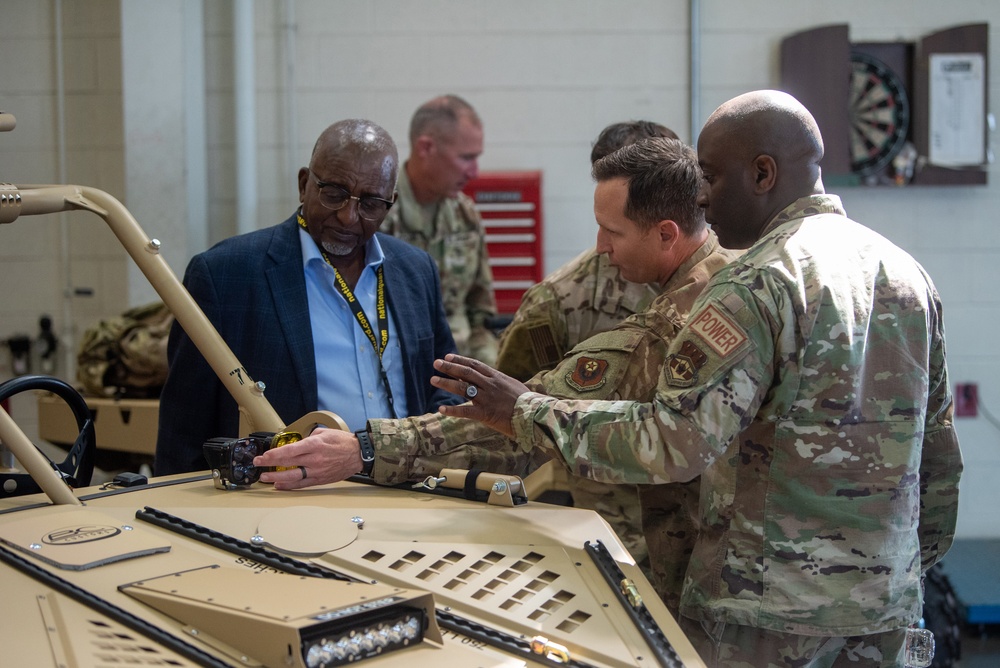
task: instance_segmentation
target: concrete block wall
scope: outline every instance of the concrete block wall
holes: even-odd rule
[[[104,190],[121,200],[123,193],[120,57],[118,3],[113,0],[62,3],[62,39],[65,95],[63,118],[64,153],[60,154],[55,33],[56,14],[53,3],[13,0],[0,6],[0,108],[17,116],[17,127],[13,132],[0,134],[0,181],[22,184],[71,182]],[[91,213],[74,212],[54,215],[22,217],[0,231],[0,341],[16,333],[37,335],[39,314],[51,315],[60,334],[70,325],[77,333],[105,314],[118,312],[127,306],[127,285],[123,277],[126,256],[106,224]],[[67,312],[63,294],[75,288],[90,290],[93,296],[73,296]],[[6,370],[6,351],[0,347],[0,375]],[[68,254],[68,265],[60,261],[60,252]]]
[[[124,194],[119,7],[117,0],[89,0],[79,3],[35,2],[31,0],[6,0],[0,7],[0,108],[17,116],[15,131],[0,135],[0,181],[20,184],[69,183],[95,187],[122,200]],[[126,255],[105,223],[90,213],[74,212],[41,216],[25,216],[0,228],[0,343],[17,334],[37,336],[39,315],[51,315],[61,345],[57,375],[70,378],[74,371],[74,346],[82,331],[102,318],[127,308]],[[34,397],[24,393],[12,399],[12,416],[32,439],[38,427]],[[57,20],[61,26],[64,93],[62,126],[57,101],[59,59],[55,37]],[[10,361],[6,345],[0,345],[0,380],[10,377]],[[60,152],[60,134],[65,140]]]
[[[405,159],[408,120],[416,105],[434,95],[449,91],[466,97],[477,107],[486,125],[482,170],[540,169],[544,172],[545,269],[550,272],[591,244],[595,233],[588,159],[591,141],[608,122],[642,117],[668,124],[690,141],[688,0],[371,0],[365,3],[347,0],[254,1],[259,202],[258,228],[283,220],[297,204],[295,169],[306,164],[315,137],[329,123],[345,117],[367,117],[385,126],[396,139]],[[1000,201],[1000,174],[990,165],[988,187],[840,189],[849,213],[911,251],[933,276],[944,298],[952,381],[978,383],[982,407],[1000,416],[1000,357],[992,343],[1000,323],[1000,299],[993,288],[1000,257],[1000,230],[992,215]],[[1000,25],[1000,3],[990,0],[939,3],[928,0],[840,0],[774,0],[764,3],[701,0],[699,125],[719,103],[745,90],[778,85],[780,40],[789,34],[828,23],[849,23],[852,41],[913,41],[928,33],[970,21]],[[14,135],[0,137],[0,178],[16,172],[47,181],[55,174],[55,146],[48,132],[53,123],[51,3],[10,0],[4,6],[18,9],[24,30],[0,21],[0,62],[18,62],[19,68],[0,68],[0,107],[28,106],[19,116],[47,118],[41,131],[22,125]],[[77,51],[66,93],[98,104],[101,125],[68,140],[71,165],[105,165],[99,175],[109,192],[120,192],[121,110],[114,108],[122,63],[114,57],[121,38],[92,16],[112,18],[119,9],[114,0],[83,0],[62,6],[88,28],[72,35]],[[232,2],[204,2],[210,242],[229,236],[236,230],[235,212]],[[1000,429],[981,415],[957,421],[967,463],[961,502],[960,535],[1000,537],[994,480],[1000,476]],[[33,323],[39,303],[57,308],[61,285],[42,251],[59,240],[9,227],[0,231],[0,279],[7,285],[34,265],[40,278],[27,300],[0,291],[0,337]],[[991,110],[1000,109],[999,50],[991,29],[989,84]],[[102,249],[89,249],[110,274],[124,277],[124,261],[103,260]],[[288,36],[292,37],[293,68],[283,58]],[[29,262],[15,275],[9,267],[13,262]],[[91,173],[70,172],[81,181]],[[64,23],[64,41],[72,30]]]

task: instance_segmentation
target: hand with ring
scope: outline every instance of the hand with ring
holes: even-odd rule
[[[307,437],[299,441],[271,449],[254,459],[254,465],[264,467],[281,467],[285,470],[263,471],[260,477],[261,482],[273,483],[276,490],[289,490],[337,482],[356,474],[362,470],[361,454],[357,439],[353,433],[336,429],[318,428]]]
[[[431,378],[432,385],[467,398],[470,402],[457,406],[440,406],[439,411],[446,415],[477,420],[510,437],[514,435],[511,421],[518,396],[530,390],[525,385],[477,360],[449,353],[443,360],[439,359],[434,362],[435,369],[452,377],[435,376]]]

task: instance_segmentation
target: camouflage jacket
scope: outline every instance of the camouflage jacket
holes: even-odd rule
[[[669,344],[695,300],[710,278],[733,258],[734,252],[721,249],[713,233],[708,240],[675,272],[649,310],[631,317],[610,330],[591,337],[577,345],[554,370],[538,374],[526,384],[535,391],[567,398],[632,399],[652,401]],[[397,420],[370,420],[368,424],[378,454],[372,474],[377,482],[394,484],[425,477],[446,468],[473,468],[523,475],[549,456],[541,451],[526,451],[491,429],[473,421],[434,414]],[[693,517],[697,508],[698,482],[694,481],[681,485],[610,485],[621,498],[631,493],[633,503],[642,507],[641,531],[646,535],[653,585],[671,608],[676,610],[682,580],[693,543]],[[627,530],[639,531],[640,527],[621,527],[610,521],[620,536]],[[581,479],[577,478],[570,482],[576,495]]]
[[[662,290],[658,284],[637,284],[624,280],[605,254],[599,254],[592,248],[561,267],[526,292],[512,321],[502,333],[496,364],[497,369],[523,382],[535,375],[538,371],[552,369],[569,349],[593,335],[611,329],[631,315],[644,311]]]
[[[962,459],[953,425],[940,299],[929,277],[911,257],[874,232],[846,218],[838,197],[821,195],[799,199],[778,214],[751,249],[713,278],[672,344],[652,403],[612,401],[572,402],[527,392],[518,399],[513,420],[518,442],[559,452],[575,472],[600,479],[645,483],[690,479],[702,472],[699,533],[682,592],[681,614],[694,619],[759,627],[806,635],[859,635],[901,628],[919,619],[921,608],[921,574],[949,549],[954,533]]]
[[[481,218],[471,199],[460,192],[457,198],[442,199],[433,220],[428,219],[423,208],[417,203],[404,168],[400,170],[397,185],[399,197],[380,228],[382,232],[392,235],[428,252],[438,265],[445,311],[459,353],[491,364],[495,363],[498,343],[496,335],[485,325],[487,320],[498,315]]]

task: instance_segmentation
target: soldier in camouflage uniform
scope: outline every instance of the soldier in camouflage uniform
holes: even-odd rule
[[[825,195],[818,165],[823,153],[820,131],[808,111],[787,93],[759,90],[728,101],[710,117],[698,141],[707,187],[700,201],[723,246],[750,250],[712,279],[670,347],[653,403],[564,401],[540,395],[474,361],[456,358],[435,365],[456,380],[436,378],[434,384],[455,393],[474,383],[479,389],[473,403],[441,410],[447,414],[479,419],[516,438],[523,448],[540,447],[559,454],[579,474],[607,480],[647,483],[686,480],[702,473],[699,533],[682,591],[680,621],[709,666],[811,665],[902,666],[907,627],[921,617],[921,575],[943,556],[953,542],[962,459],[953,423],[940,299],[929,277],[914,259],[882,237],[847,218],[838,197]]]
[[[641,264],[645,281],[657,275],[664,285],[649,310],[579,344],[553,371],[541,373],[528,383],[535,390],[569,398],[636,399],[652,400],[668,345],[694,301],[712,275],[732,259],[734,253],[722,250],[695,205],[701,179],[693,150],[676,140],[664,139],[642,151],[639,146],[632,149],[633,170],[648,170],[650,164],[678,163],[676,172],[663,174],[646,186],[647,193],[671,191],[671,201],[654,203],[655,219],[665,216],[684,222],[674,225],[680,235],[655,255],[643,256],[631,264]],[[371,475],[379,483],[396,484],[437,474],[442,468],[469,468],[525,474],[532,458],[504,437],[476,422],[432,414],[410,419],[369,421],[369,430],[378,454]],[[643,500],[652,511],[642,516],[650,540],[653,568],[651,581],[669,606],[676,610],[682,580],[693,543],[692,519],[697,507],[697,481],[678,485],[644,486]],[[358,470],[348,455],[357,457],[358,442],[350,434],[329,431],[268,453],[260,462],[295,461],[310,468],[307,484],[320,484],[352,475]],[[304,486],[297,474],[265,473],[263,480],[276,482],[279,488]],[[618,181],[617,172],[597,173],[602,181]],[[625,200],[616,206],[619,217],[624,218]],[[348,463],[332,462],[338,452]],[[634,258],[616,255],[617,261],[626,262]],[[644,201],[641,193],[633,198],[630,192],[629,200]],[[611,228],[622,221],[602,221]],[[629,222],[638,232],[640,224]],[[636,217],[648,218],[641,210]]]
[[[592,248],[558,269],[526,292],[512,321],[501,334],[496,369],[525,382],[541,371],[553,369],[568,351],[589,338],[614,327],[630,316],[645,311],[657,296],[673,289],[658,283],[634,283],[624,279],[605,253]],[[610,524],[649,579],[654,580],[643,531],[637,488],[633,485],[615,485],[570,475],[563,466],[556,464],[549,475],[571,492],[574,506],[596,510]],[[595,141],[590,155],[591,165],[623,146],[647,137],[678,138],[674,132],[661,124],[641,120],[615,123],[604,128]],[[539,390],[556,396],[575,397],[575,387],[567,395],[552,387],[551,391]],[[622,398],[639,399],[647,394],[623,394]],[[685,316],[691,304],[685,304],[682,311]],[[679,270],[674,277],[683,276],[686,272]]]
[[[567,351],[595,334],[609,330],[630,316],[645,310],[662,291],[659,283],[637,284],[623,279],[618,268],[611,264],[607,255],[592,247],[526,291],[512,321],[502,333],[496,364],[496,369],[525,382],[540,371],[553,369]],[[590,157],[591,165],[621,147],[647,137],[679,138],[672,130],[660,124],[639,120],[612,124],[603,129],[593,145]]]
[[[397,184],[398,198],[380,229],[428,252],[435,260],[438,266],[446,315],[459,353],[493,364],[496,360],[497,338],[487,324],[497,313],[482,221],[471,200],[460,191],[478,172],[477,161],[483,146],[482,124],[474,109],[458,96],[446,95],[427,102],[416,111],[411,121],[410,132],[411,154],[400,172]]]

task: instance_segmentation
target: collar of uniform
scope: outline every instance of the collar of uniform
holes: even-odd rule
[[[416,200],[404,165],[399,171],[396,187],[398,194],[397,200],[394,206],[398,208],[396,219],[400,229],[410,234],[419,234],[426,237],[433,228],[433,220],[427,221],[424,210]]]
[[[298,227],[303,266],[306,270],[311,263],[328,266],[322,255],[319,248],[307,231]],[[383,263],[385,257],[377,238],[374,234],[366,244],[365,249],[365,256],[368,260],[366,266],[375,269]]]
[[[683,282],[687,281],[691,270],[695,265],[702,261],[719,248],[717,235],[709,228],[707,238],[699,248],[686,260],[676,269],[663,287],[663,292],[668,292],[679,282]]]
[[[847,217],[839,196],[828,194],[818,194],[799,198],[779,212],[765,227],[762,231],[760,238],[766,236],[785,223],[806,217],[821,214],[836,214]]]

